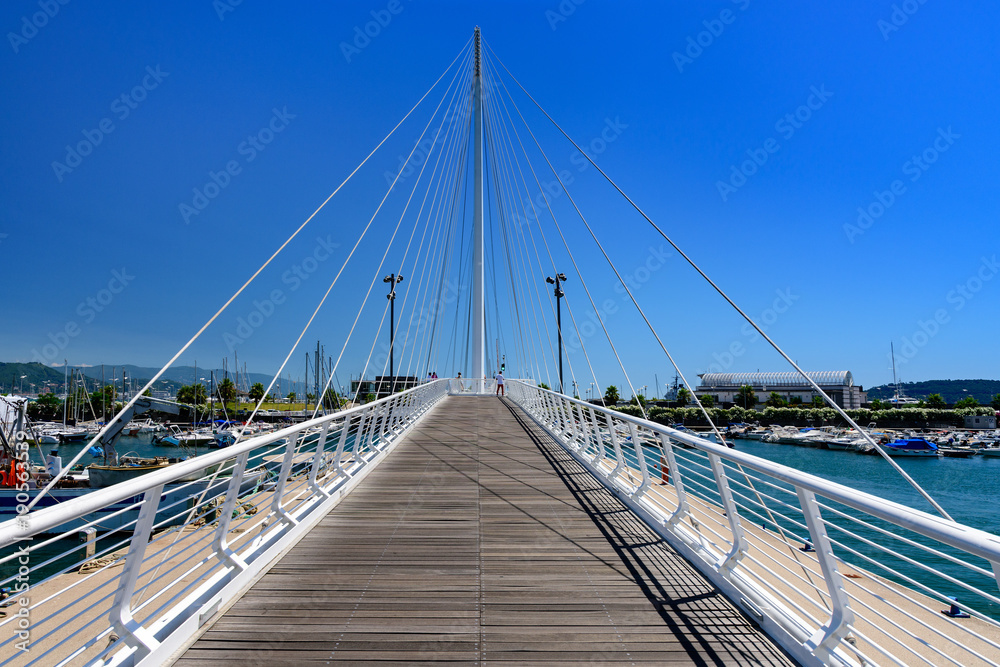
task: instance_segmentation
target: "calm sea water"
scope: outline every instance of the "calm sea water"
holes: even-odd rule
[[[1000,533],[1000,513],[997,509],[1000,498],[1000,458],[976,456],[968,459],[952,458],[899,458],[893,459],[938,502],[957,521],[993,533]],[[937,513],[927,501],[880,456],[862,455],[856,453],[768,443],[750,440],[735,440],[736,450],[766,459],[933,514]]]

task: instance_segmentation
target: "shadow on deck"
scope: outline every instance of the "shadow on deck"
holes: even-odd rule
[[[416,664],[433,662],[547,664],[649,663],[687,665],[780,665],[795,664],[734,606],[578,464],[516,406],[496,398],[450,397],[434,409],[378,468],[205,632],[178,661],[178,665],[292,665],[341,662]]]

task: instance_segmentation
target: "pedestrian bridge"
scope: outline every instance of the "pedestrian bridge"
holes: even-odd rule
[[[765,461],[677,430],[511,380],[506,399],[488,395],[486,384],[439,379],[395,396],[255,438],[0,525],[1,564],[8,568],[27,552],[27,604],[10,606],[0,623],[2,664],[32,665],[289,664],[348,662],[454,662],[725,664],[997,664],[1000,660],[992,563],[1000,563],[998,538]],[[79,531],[108,525],[112,514],[122,518],[122,527],[100,533],[96,542],[80,543]],[[957,583],[968,619],[942,614]]]

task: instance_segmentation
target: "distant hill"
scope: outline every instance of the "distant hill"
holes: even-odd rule
[[[32,392],[31,385],[35,385],[35,391],[40,391],[44,386],[49,386],[56,390],[61,390],[64,378],[63,369],[56,369],[36,362],[28,363],[6,363],[0,362],[0,393],[9,393],[13,387],[15,394],[23,389],[26,394]]]
[[[40,392],[46,387],[56,394],[64,391],[64,370],[60,367],[50,367],[37,362],[25,363],[10,363],[0,362],[0,394],[7,393],[13,388],[14,393],[23,392],[30,395],[34,384],[34,392]],[[196,370],[193,366],[179,366],[167,370],[162,378],[168,382],[160,383],[160,388],[175,392],[181,386],[193,384],[197,378],[206,378],[203,384],[209,385],[210,373],[214,371],[216,382],[225,376],[221,369],[206,369],[200,367]],[[110,385],[113,369],[120,382],[122,377],[123,369],[127,377],[143,384],[160,369],[129,365],[113,367],[105,364],[104,369],[104,378]],[[282,378],[281,391],[284,395],[289,392],[306,393],[302,382],[288,382]],[[259,373],[247,373],[249,385],[259,382],[267,387],[273,376]],[[82,368],[85,377],[100,381],[102,372],[100,365]],[[70,365],[70,372],[74,372],[74,367]],[[240,385],[244,384],[241,374]],[[234,374],[230,372],[230,377],[234,379]]]
[[[948,404],[952,404],[967,396],[974,396],[980,404],[988,405],[994,396],[1000,392],[1000,380],[972,379],[968,380],[932,380],[916,382],[900,382],[900,389],[903,395],[918,399],[925,399],[929,394],[936,393],[940,394]],[[868,388],[867,392],[868,400],[892,398],[895,393],[895,387],[890,384]]]
[[[180,385],[189,385],[200,382],[208,386],[210,382],[211,374],[214,373],[215,381],[219,382],[225,375],[223,370],[189,366],[178,366],[169,368],[164,374],[162,378]],[[120,375],[122,367],[130,378],[143,379],[147,380],[155,375],[159,368],[141,367],[131,365],[117,366]],[[247,376],[247,383],[250,387],[255,383],[262,383],[266,388],[274,377],[270,375],[250,372]],[[289,382],[281,378],[281,390],[283,394],[293,391],[300,393],[304,393],[302,382]],[[87,377],[100,378],[100,367],[89,367],[82,370]],[[240,376],[240,384],[245,385],[242,372]],[[230,370],[229,377],[235,380],[235,374]],[[105,372],[109,372],[110,367],[105,366]]]

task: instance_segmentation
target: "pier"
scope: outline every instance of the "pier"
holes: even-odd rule
[[[492,397],[449,397],[407,437],[365,483],[320,522],[185,652],[176,664],[187,667],[202,665],[301,664],[326,661],[418,663],[437,661],[572,664],[582,663],[731,664],[785,665],[794,663],[710,583],[645,525],[515,405]]]

